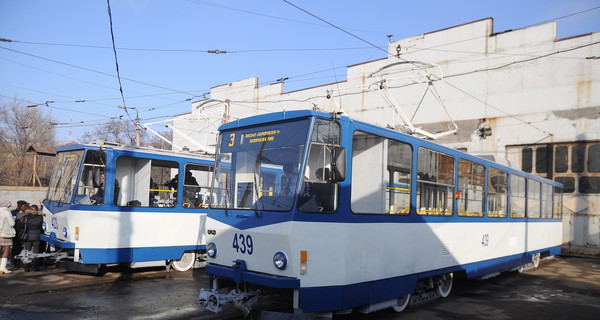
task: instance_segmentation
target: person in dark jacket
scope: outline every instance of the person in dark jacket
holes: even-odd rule
[[[21,252],[23,248],[19,233],[20,229],[19,228],[19,219],[24,215],[24,211],[28,208],[29,202],[22,200],[17,201],[17,205],[16,209],[12,210],[11,211],[16,223],[15,227],[17,234],[13,239],[13,244],[11,253],[10,258],[10,263],[13,269],[18,269],[21,265],[20,260],[12,258],[17,255]]]
[[[40,253],[40,236],[42,232],[43,219],[41,211],[36,211],[32,209],[27,209],[25,212],[26,215],[21,218],[21,224],[25,230],[27,234],[27,239],[23,242],[23,246],[24,250],[32,251],[34,253]],[[41,263],[40,259],[34,259],[34,268],[39,271],[40,269]],[[30,263],[24,265],[25,272],[29,272],[31,267]]]

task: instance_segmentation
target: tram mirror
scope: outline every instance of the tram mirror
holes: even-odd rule
[[[332,151],[332,158],[331,165],[333,173],[330,182],[339,182],[345,180],[346,170],[346,152],[345,148],[341,147],[334,147]]]

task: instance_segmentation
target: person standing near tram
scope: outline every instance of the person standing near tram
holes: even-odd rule
[[[7,273],[12,273],[7,268],[8,257],[13,243],[13,239],[16,234],[16,230],[14,229],[15,221],[11,213],[8,208],[13,204],[9,201],[5,200],[0,202],[0,246],[1,250],[0,267],[0,274]]]

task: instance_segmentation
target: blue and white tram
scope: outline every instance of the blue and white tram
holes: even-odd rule
[[[102,143],[86,145],[76,144],[64,146],[58,149],[47,195],[44,201],[44,231],[42,238],[53,251],[68,256],[60,261],[66,269],[96,273],[102,265],[118,263],[128,264],[132,267],[155,266],[171,266],[180,272],[192,268],[198,255],[205,250],[204,226],[210,193],[209,187],[214,167],[214,157],[131,146],[123,146]]]
[[[315,313],[324,316],[355,311],[366,313],[389,307],[401,311],[410,303],[433,296],[448,296],[452,287],[453,275],[459,273],[471,278],[480,278],[538,263],[540,258],[560,254],[561,236],[561,185],[557,183],[427,141],[387,129],[352,120],[344,116],[308,111],[293,111],[256,116],[223,125],[220,129],[220,143],[212,191],[217,198],[211,205],[206,223],[208,264],[206,270],[211,279],[211,288],[201,291],[198,301],[202,309],[220,311],[220,304],[231,301],[247,313],[256,303],[258,295],[279,294],[287,296],[296,313]],[[257,190],[257,180],[264,166],[278,167],[286,174],[276,195],[266,195]]]

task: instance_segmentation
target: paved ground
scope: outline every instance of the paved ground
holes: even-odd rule
[[[188,319],[221,319],[223,315],[199,313],[193,302],[200,288],[208,285],[204,270],[195,270],[182,273],[157,269],[151,270],[126,270],[115,268],[102,277],[65,272],[61,270],[49,270],[25,273],[21,270],[8,275],[0,275],[0,319],[61,319],[72,317],[88,319]],[[337,317],[336,319],[483,319],[487,320],[520,319],[600,319],[600,259],[559,257],[551,260],[543,260],[538,269],[529,270],[522,274],[508,273],[486,280],[457,280],[450,297],[409,308],[400,314],[389,309],[366,315],[356,313]],[[61,305],[60,312],[55,310],[57,305]]]

